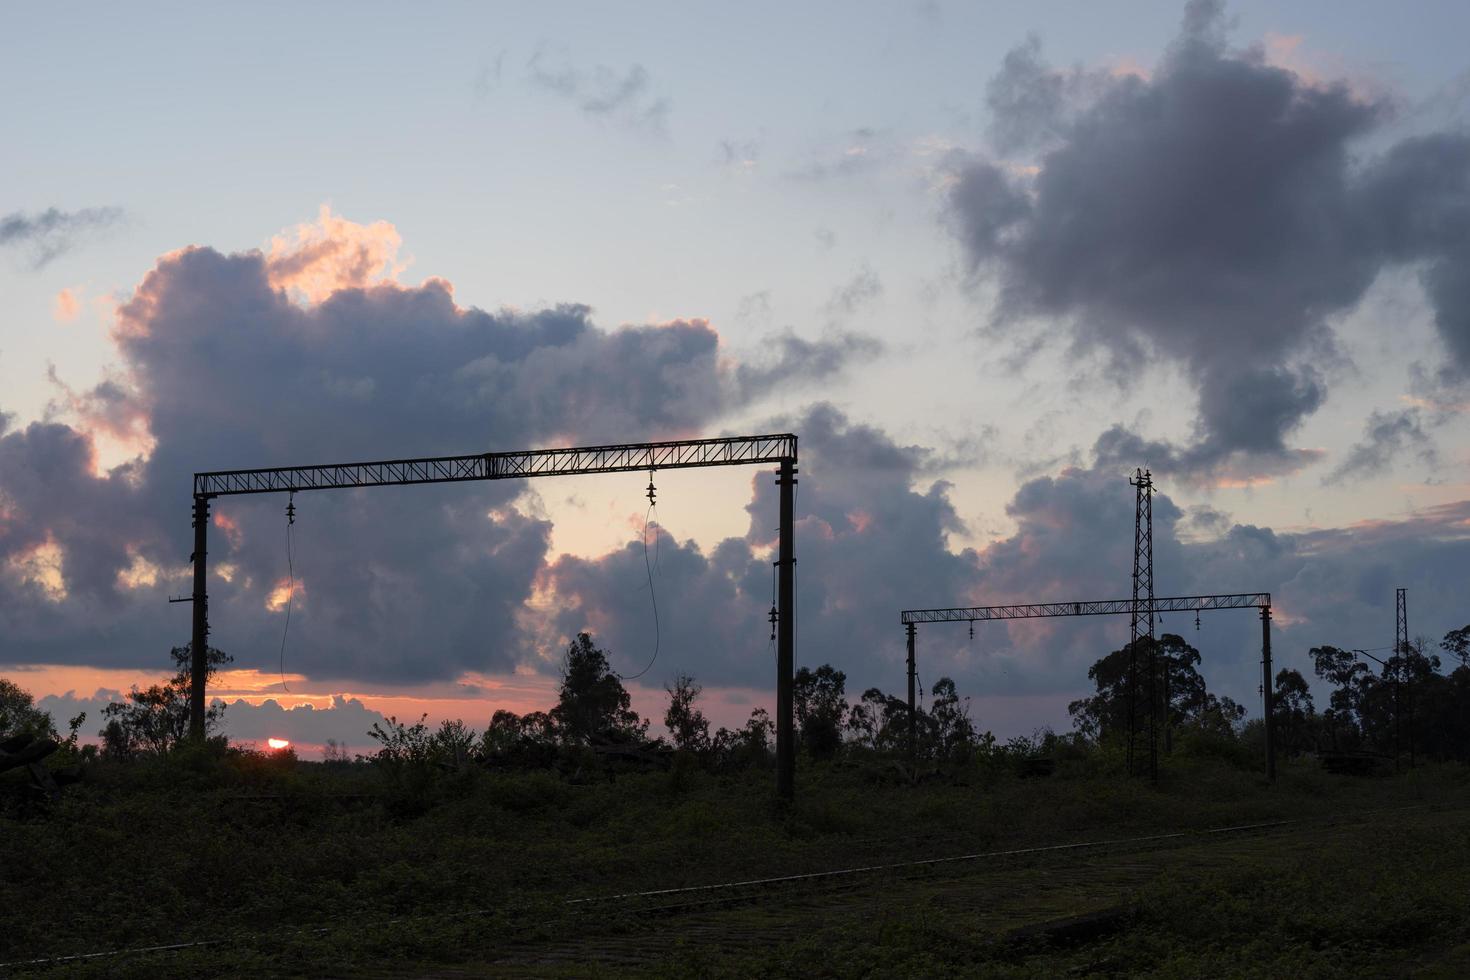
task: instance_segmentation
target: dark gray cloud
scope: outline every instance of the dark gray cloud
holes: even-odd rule
[[[950,199],[953,226],[976,274],[995,277],[1001,288],[995,328],[1017,332],[1038,318],[1069,322],[1078,349],[1103,353],[1117,378],[1127,378],[1139,365],[1160,359],[1184,369],[1200,391],[1194,440],[1184,447],[1158,445],[1160,465],[1208,479],[1289,472],[1313,457],[1289,446],[1289,438],[1325,397],[1322,365],[1337,356],[1328,318],[1354,308],[1380,269],[1390,262],[1424,262],[1425,283],[1455,371],[1470,365],[1470,268],[1464,260],[1470,214],[1470,140],[1446,134],[1401,142],[1379,157],[1364,157],[1359,148],[1390,116],[1390,105],[1357,97],[1344,85],[1320,85],[1265,63],[1260,52],[1229,50],[1218,4],[1191,4],[1181,33],[1152,77],[1053,71],[1042,64],[1034,41],[1013,52],[989,88],[994,130],[1003,144],[1038,146],[1034,175],[974,158],[959,171]],[[1117,448],[1121,433],[1112,433],[1098,449]]]
[[[297,303],[271,277],[302,272],[256,253],[229,255],[192,247],[162,258],[119,311],[116,332],[122,374],[80,394],[65,388],[59,420],[0,430],[0,661],[149,666],[188,635],[187,607],[164,605],[165,596],[187,592],[190,476],[200,470],[473,452],[690,435],[779,381],[790,384],[830,374],[869,349],[861,338],[779,339],[767,359],[746,370],[720,354],[718,333],[701,319],[602,330],[582,306],[493,313],[456,306],[446,282],[339,289],[318,304]],[[319,679],[410,681],[450,678],[465,670],[508,669],[538,649],[517,621],[547,554],[550,525],[507,507],[522,485],[493,484],[297,495],[294,556],[301,592],[294,606],[286,668]],[[215,500],[211,551],[213,639],[244,667],[275,670],[284,616],[266,603],[288,576],[283,501],[275,497]],[[127,436],[141,429],[153,440],[147,459],[97,475],[93,432]]]
[[[653,94],[649,73],[641,64],[635,64],[622,71],[599,65],[588,71],[564,64],[552,66],[545,51],[537,51],[527,63],[528,78],[534,85],[573,102],[585,114],[610,121],[630,130],[653,136],[665,136],[671,106],[669,98]]]
[[[122,209],[114,207],[86,208],[71,212],[65,212],[53,207],[35,214],[16,212],[0,217],[0,247],[16,248],[25,253],[33,269],[40,269],[75,246],[84,237],[120,223],[125,218]]]
[[[1413,451],[1426,466],[1433,466],[1437,459],[1437,453],[1430,435],[1425,429],[1420,411],[1415,407],[1394,412],[1372,411],[1365,423],[1363,440],[1354,445],[1339,465],[1324,480],[1325,484],[1339,483],[1349,479],[1375,475],[1386,471],[1394,460],[1407,451]]]
[[[745,398],[753,399],[770,391],[775,385],[796,379],[817,380],[834,376],[855,361],[871,359],[883,351],[883,343],[872,336],[831,329],[816,341],[805,340],[788,329],[763,339],[762,348],[768,353],[762,358],[743,362],[735,368],[735,378],[739,388]]]

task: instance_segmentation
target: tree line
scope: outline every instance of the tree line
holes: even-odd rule
[[[1262,724],[1231,698],[1209,691],[1200,670],[1201,653],[1178,634],[1168,633],[1110,652],[1087,671],[1095,692],[1068,705],[1074,731],[1060,735],[1046,730],[1000,743],[970,717],[969,702],[948,677],[933,684],[911,719],[907,701],[873,686],[849,702],[844,672],[828,664],[796,671],[794,687],[797,750],[813,760],[890,757],[936,767],[1040,756],[1120,752],[1132,725],[1143,726],[1152,708],[1164,751],[1223,756],[1249,765],[1258,755]],[[498,709],[481,732],[456,719],[436,726],[389,717],[367,733],[378,747],[363,759],[393,773],[420,766],[443,769],[469,765],[520,769],[584,767],[594,758],[648,762],[678,755],[682,765],[724,770],[772,764],[776,726],[764,708],[756,707],[740,728],[713,727],[700,706],[702,684],[682,673],[666,686],[665,736],[649,736],[650,721],[633,710],[630,695],[589,633],[579,633],[564,654],[556,705],[522,715]],[[1470,761],[1470,629],[1469,625],[1444,635],[1437,654],[1420,638],[1372,665],[1364,652],[1323,645],[1309,650],[1315,675],[1330,687],[1326,706],[1319,711],[1304,675],[1284,668],[1274,678],[1274,719],[1279,751],[1285,755],[1353,752],[1419,759]],[[165,754],[185,741],[189,728],[190,650],[173,648],[174,676],[106,707],[99,745],[78,745],[77,734],[85,715],[71,720],[66,749],[82,762],[95,757],[122,761]],[[0,737],[22,732],[59,739],[52,721],[17,685],[0,679]],[[205,728],[217,742],[225,705],[213,704]],[[228,654],[211,648],[207,657],[210,675],[232,662]],[[353,761],[341,746],[329,742],[327,761]]]

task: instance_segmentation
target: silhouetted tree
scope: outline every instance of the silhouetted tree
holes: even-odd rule
[[[1276,732],[1283,754],[1288,757],[1303,752],[1308,746],[1312,728],[1316,718],[1315,708],[1307,681],[1299,672],[1293,669],[1281,669],[1275,677],[1273,704]]]
[[[670,699],[664,721],[677,749],[702,753],[710,748],[709,723],[700,710],[694,706],[703,689],[692,677],[681,673],[676,678],[673,687],[665,687]]]
[[[883,752],[896,751],[907,746],[908,716],[906,700],[888,695],[875,687],[864,692],[859,702],[849,709],[847,727],[854,741],[861,746]],[[927,721],[927,716],[921,713],[920,725]]]
[[[1098,690],[1095,695],[1072,702],[1068,709],[1077,731],[1092,742],[1100,742],[1126,737],[1128,723],[1130,659],[1135,673],[1132,695],[1136,724],[1143,726],[1149,716],[1149,696],[1156,697],[1160,723],[1165,733],[1189,723],[1197,727],[1211,718],[1223,719],[1237,708],[1233,703],[1226,711],[1224,702],[1208,692],[1204,679],[1196,669],[1201,661],[1200,653],[1177,634],[1165,634],[1151,643],[1147,637],[1139,638],[1136,657],[1130,657],[1131,644],[1111,653],[1094,663],[1087,674]],[[1155,671],[1151,684],[1150,669]]]
[[[1364,692],[1363,681],[1371,676],[1371,671],[1350,651],[1328,645],[1310,648],[1315,675],[1327,681],[1335,687],[1329,696],[1329,709],[1323,712],[1322,719],[1332,749],[1336,751],[1356,747],[1362,736],[1360,710]]]
[[[814,671],[804,667],[796,672],[793,689],[795,714],[802,744],[814,758],[824,759],[834,757],[841,745],[841,734],[849,706],[844,698],[845,674],[825,663]]]
[[[29,734],[39,738],[55,738],[57,734],[50,714],[34,707],[33,696],[8,679],[0,678],[0,738],[22,734]]]
[[[101,732],[104,754],[116,757],[128,757],[140,751],[163,754],[187,738],[191,713],[192,660],[191,645],[173,648],[170,652],[177,672],[165,685],[153,685],[143,692],[133,686],[125,702],[110,703],[102,711],[107,725]],[[207,648],[206,682],[216,674],[218,669],[234,661],[232,656],[214,648]],[[225,709],[225,704],[216,703],[207,707],[205,715],[206,736],[217,729]]]
[[[720,727],[712,738],[712,754],[721,765],[734,768],[752,765],[763,765],[769,762],[774,734],[774,724],[764,708],[754,708],[744,728],[733,730]]]
[[[968,698],[961,700],[954,683],[950,678],[942,677],[934,685],[931,692],[933,698],[929,714],[932,720],[932,734],[936,752],[940,758],[958,759],[973,749],[976,739],[976,731],[968,715]]]
[[[1462,667],[1470,667],[1470,623],[1466,626],[1447,632],[1443,638],[1439,646],[1458,661]]]
[[[589,634],[579,633],[568,649],[563,663],[559,702],[550,712],[564,741],[570,744],[583,744],[634,741],[643,738],[647,725],[630,706],[631,699],[618,677],[611,672],[606,655],[594,645]]]

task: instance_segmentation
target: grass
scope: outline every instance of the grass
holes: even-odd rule
[[[1470,835],[1463,813],[1431,808],[1221,844],[880,878],[840,892],[779,893],[769,902],[656,919],[633,912],[572,913],[563,902],[577,898],[985,850],[1293,818],[1321,819],[1376,807],[1470,805],[1470,775],[1461,767],[1428,767],[1381,780],[1332,777],[1303,762],[1284,766],[1276,786],[1219,761],[1171,759],[1157,788],[1079,761],[1044,779],[1020,780],[1002,771],[974,770],[962,782],[895,786],[861,764],[803,766],[794,808],[774,806],[769,772],[628,774],[579,786],[551,773],[442,775],[424,791],[385,786],[374,771],[251,756],[185,755],[141,765],[100,768],[50,812],[0,817],[0,908],[7,909],[0,962],[205,939],[230,941],[196,950],[61,965],[67,975],[303,975],[418,972],[434,974],[879,976],[944,975],[1053,976],[1064,972],[1154,975],[1381,975],[1414,964],[1452,963],[1470,940]],[[1103,907],[1126,907],[1128,928],[1079,948],[1018,951],[997,940],[1009,927]]]

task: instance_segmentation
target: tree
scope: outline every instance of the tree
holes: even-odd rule
[[[864,692],[858,704],[849,709],[847,726],[857,744],[880,751],[894,751],[907,745],[908,719],[907,703],[902,699],[888,695],[875,687]],[[920,725],[928,718],[921,713]]]
[[[765,708],[754,708],[744,727],[733,731],[722,726],[712,738],[712,753],[722,765],[737,767],[752,765],[763,765],[770,761],[771,748],[775,727]]]
[[[579,633],[569,646],[563,664],[559,701],[551,712],[564,741],[573,744],[584,744],[638,741],[645,735],[647,725],[631,707],[631,699],[618,677],[611,672],[605,653],[595,646],[587,633]]]
[[[8,679],[0,678],[0,738],[23,734],[29,734],[39,738],[56,738],[57,734],[52,718],[48,713],[34,707],[33,696]]]
[[[1459,661],[1462,667],[1470,668],[1470,623],[1466,626],[1447,632],[1443,638],[1440,645],[1442,649]]]
[[[112,702],[102,710],[107,725],[101,732],[105,755],[126,758],[140,751],[163,755],[188,736],[191,711],[192,665],[191,645],[173,648],[170,652],[177,672],[166,684],[150,686],[145,692],[132,687],[125,702]],[[234,661],[232,656],[214,648],[207,648],[206,683],[222,667]],[[225,709],[224,703],[216,703],[206,708],[205,719],[206,736],[217,729]]]
[[[1311,725],[1315,720],[1315,710],[1308,683],[1298,670],[1282,668],[1275,677],[1273,709],[1277,732],[1283,752],[1288,757],[1306,750]]]
[[[1323,713],[1322,718],[1334,750],[1350,747],[1362,736],[1360,713],[1365,681],[1371,680],[1371,671],[1349,650],[1324,645],[1310,649],[1309,654],[1313,661],[1314,674],[1335,686],[1329,697],[1329,709]]]
[[[814,670],[804,667],[795,674],[793,690],[795,714],[802,744],[814,758],[824,759],[833,757],[840,748],[842,728],[848,711],[848,705],[845,699],[845,674],[827,663]]]
[[[709,723],[702,713],[694,704],[702,692],[702,687],[691,677],[681,673],[676,678],[673,687],[665,687],[670,699],[664,721],[677,749],[701,753],[710,748]]]
[[[1157,639],[1139,638],[1135,656],[1130,656],[1131,644],[1111,653],[1094,663],[1087,674],[1098,690],[1094,696],[1073,701],[1068,708],[1077,732],[1095,743],[1127,736],[1129,703],[1132,697],[1135,725],[1147,725],[1150,693],[1156,700],[1164,733],[1183,724],[1196,723],[1211,711],[1218,712],[1221,702],[1208,692],[1205,681],[1196,668],[1201,661],[1200,653],[1177,634],[1167,633]],[[1130,692],[1130,671],[1135,671],[1133,679],[1134,689]],[[1156,671],[1151,684],[1150,665]]]
[[[933,699],[930,714],[936,751],[943,758],[956,758],[962,756],[975,745],[976,731],[968,715],[968,698],[960,700],[954,683],[950,678],[942,677],[934,685],[931,692]]]

